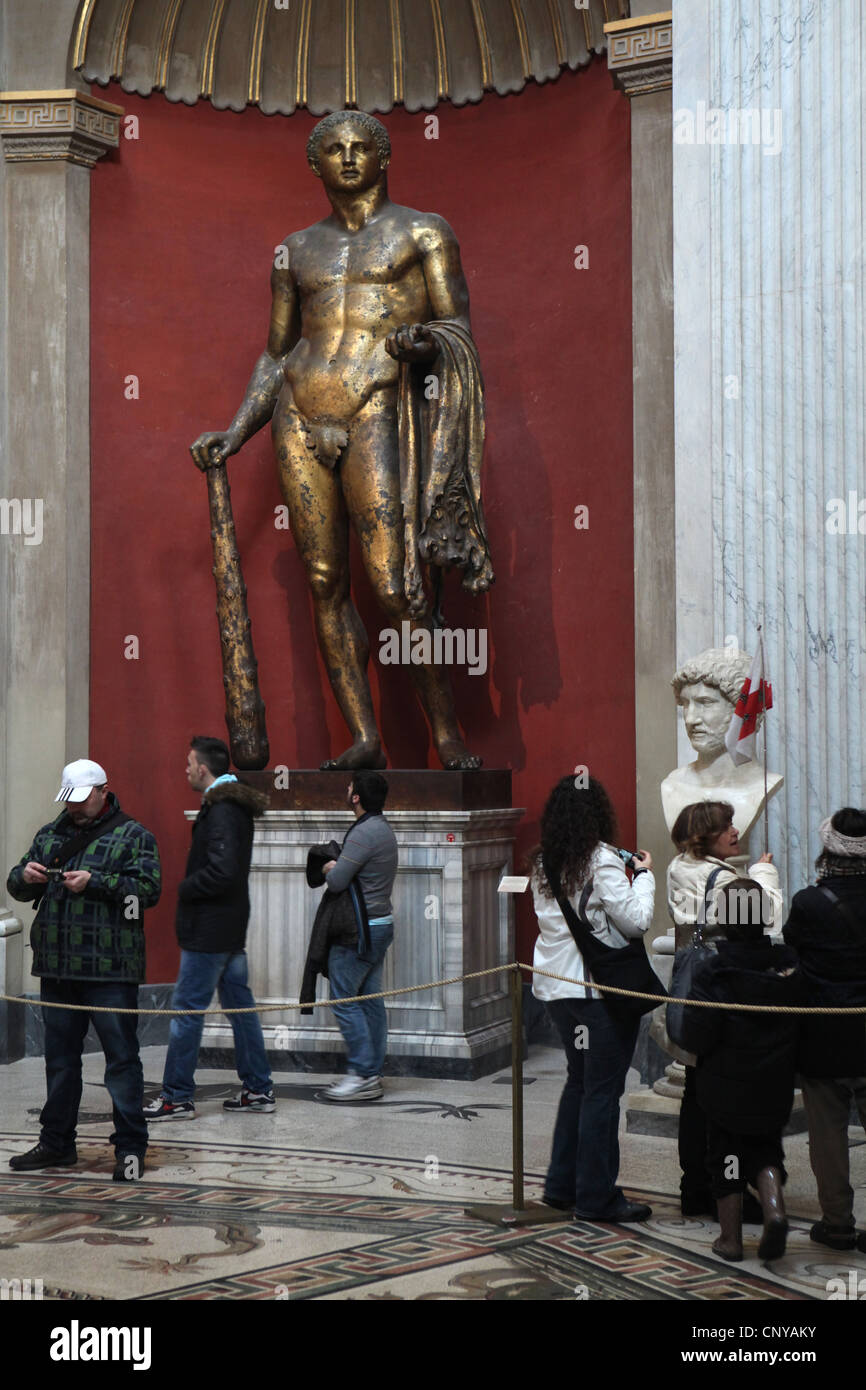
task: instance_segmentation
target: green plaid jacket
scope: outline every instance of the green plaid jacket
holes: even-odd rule
[[[138,983],[144,979],[145,951],[142,912],[158,903],[161,890],[161,868],[155,837],[134,820],[124,822],[91,843],[62,867],[89,871],[92,877],[83,893],[71,893],[58,884],[38,885],[25,883],[22,870],[30,860],[47,865],[53,856],[78,830],[64,811],[55,821],[39,829],[30,849],[8,875],[7,890],[17,900],[38,904],[30,938],[34,954],[33,974],[50,978]],[[116,798],[109,792],[108,803],[114,811],[119,808]]]

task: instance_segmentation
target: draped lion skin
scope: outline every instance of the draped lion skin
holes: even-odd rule
[[[323,768],[378,768],[386,765],[367,678],[369,639],[350,595],[349,525],[356,531],[366,572],[392,627],[405,619],[430,633],[434,623],[419,566],[424,560],[438,572],[453,565],[464,570],[463,586],[477,595],[494,581],[479,493],[484,432],[483,385],[470,326],[468,293],[455,236],[443,218],[394,204],[386,191],[390,146],[385,126],[363,112],[337,112],[317,124],[308,143],[309,164],[323,183],[333,211],[322,221],[286,237],[274,260],[269,338],[231,425],[222,433],[202,433],[190,449],[201,470],[221,464],[270,419],[280,481],[295,542],[312,592],[317,637],[332,687],[353,744]],[[433,662],[410,667],[438,755],[445,768],[478,768],[482,761],[468,751],[458,726],[448,672]],[[422,386],[431,373],[438,383],[432,400]]]

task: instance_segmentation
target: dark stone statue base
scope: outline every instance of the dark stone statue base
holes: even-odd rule
[[[389,791],[386,812],[424,809],[432,811],[464,810],[469,811],[511,808],[512,775],[510,770],[492,770],[462,771],[385,769],[383,773],[388,783]],[[346,771],[290,770],[274,768],[256,772],[242,772],[238,774],[241,780],[269,795],[271,810],[332,811],[345,807],[345,793],[352,774]]]

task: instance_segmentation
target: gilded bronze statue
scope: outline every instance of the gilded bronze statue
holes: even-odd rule
[[[270,419],[281,489],[312,593],[317,635],[334,695],[353,739],[344,754],[321,765],[326,768],[385,767],[367,676],[369,641],[350,594],[349,529],[351,522],[376,599],[392,625],[431,630],[438,621],[441,574],[452,566],[463,569],[463,587],[476,595],[494,582],[479,491],[484,434],[483,384],[470,326],[468,293],[455,236],[443,218],[391,203],[386,185],[391,146],[384,125],[364,112],[343,111],[320,120],[308,140],[308,163],[324,185],[333,211],[324,220],[291,235],[278,247],[271,276],[272,302],[269,337],[232,423],[224,433],[204,433],[190,448],[201,470],[218,468]],[[468,752],[458,726],[447,668],[432,662],[410,668],[444,768],[478,768],[482,760]],[[250,647],[249,677],[255,685],[255,666]]]

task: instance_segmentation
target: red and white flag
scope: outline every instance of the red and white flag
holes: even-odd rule
[[[758,647],[748,676],[743,684],[725,740],[727,749],[736,765],[756,759],[756,731],[758,715],[772,708],[772,687],[767,674],[762,635],[759,634]]]

